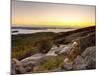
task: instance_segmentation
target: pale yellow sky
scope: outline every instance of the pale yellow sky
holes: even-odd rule
[[[95,6],[82,5],[78,5],[62,4],[46,3],[35,2],[21,1],[12,1],[12,27],[13,25],[20,26],[60,26],[73,27],[77,27],[90,26],[95,25]]]

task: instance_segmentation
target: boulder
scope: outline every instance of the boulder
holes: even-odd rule
[[[83,52],[81,56],[84,58],[84,62],[85,62],[87,70],[88,69],[95,69],[96,67],[96,47],[94,45],[93,47],[89,47]]]
[[[12,75],[17,74],[22,74],[26,72],[24,67],[23,66],[23,65],[20,61],[15,58],[13,58],[12,61]]]
[[[92,33],[87,35],[83,37],[80,37],[72,41],[72,46],[68,54],[68,58],[72,61],[79,55],[80,55],[84,52],[86,48],[93,46],[95,46],[95,32]]]
[[[38,53],[36,54],[35,54],[20,61],[20,62],[24,64],[23,65],[25,68],[26,72],[31,72],[33,69],[33,67],[38,66],[44,57],[44,54]]]
[[[61,67],[63,69],[61,70],[66,70],[67,71],[72,70],[72,66],[73,62],[71,60],[70,62],[68,58],[65,58],[63,63]]]
[[[71,44],[67,44],[69,45],[60,45],[55,52],[55,53],[59,55],[60,54],[67,54],[69,51],[71,47]]]

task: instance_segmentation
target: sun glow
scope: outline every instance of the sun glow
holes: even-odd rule
[[[64,26],[69,27],[83,27],[95,25],[95,6],[91,6],[77,5],[73,5],[65,4],[67,5],[59,4],[50,4],[52,3],[48,4],[50,3],[45,4],[47,3],[31,2],[27,2],[13,1],[12,4],[12,25],[24,26],[28,25],[26,26],[61,26],[66,27]]]
[[[12,20],[12,24],[23,25],[31,25],[44,26],[63,26],[70,27],[74,27],[78,26],[79,27],[83,27],[95,25],[95,21],[92,21],[92,19],[85,19],[73,17],[74,18],[56,18],[48,19],[42,20],[44,19],[39,20],[33,19],[24,19],[26,18],[22,19],[20,18],[16,19],[16,18]]]

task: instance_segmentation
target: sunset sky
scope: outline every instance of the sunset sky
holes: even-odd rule
[[[46,3],[35,2],[23,1],[12,1],[12,26],[55,26],[59,27],[57,26],[70,27],[82,27],[95,25],[95,6],[82,5],[78,5],[62,4]]]

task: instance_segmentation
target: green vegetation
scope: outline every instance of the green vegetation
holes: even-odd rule
[[[42,72],[50,70],[55,69],[61,66],[63,62],[64,58],[65,60],[66,55],[61,55],[54,57],[52,56],[48,57],[45,59],[43,60],[45,61],[42,61],[39,67],[35,70],[33,68],[33,72],[38,72],[36,71],[41,72]]]
[[[40,52],[45,53],[49,51],[53,44],[53,40],[52,39],[56,34],[52,32],[39,32],[41,33],[27,34],[22,34],[16,35],[12,35],[12,58],[16,58],[20,60],[24,58],[32,55],[38,52]]]

